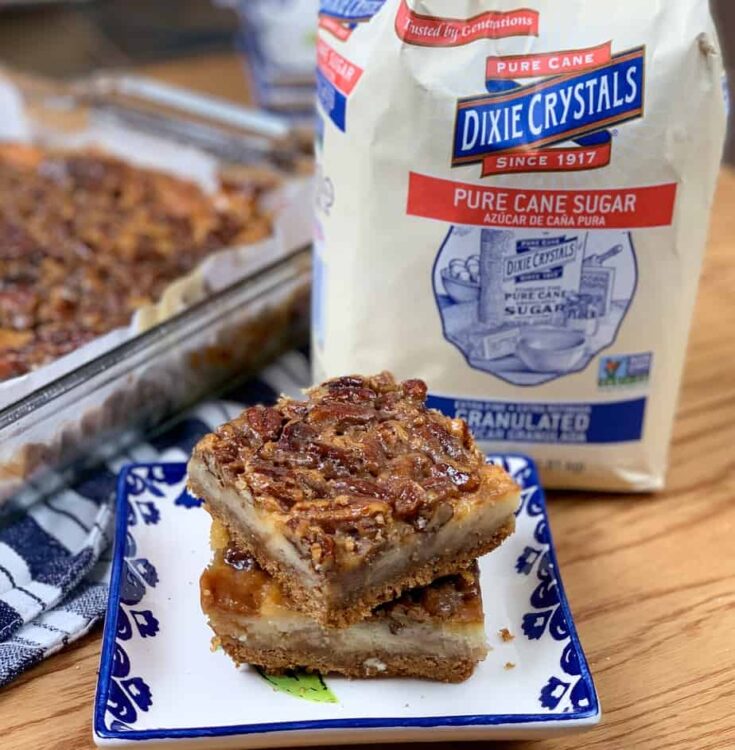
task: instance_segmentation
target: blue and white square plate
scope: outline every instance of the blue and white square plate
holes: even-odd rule
[[[480,567],[490,654],[466,683],[454,685],[407,679],[350,680],[343,678],[299,675],[271,678],[250,667],[235,668],[222,651],[210,651],[211,633],[199,608],[198,578],[210,559],[208,518],[186,491],[185,463],[136,464],[125,467],[119,478],[116,538],[109,607],[106,621],[94,717],[94,732],[97,745],[160,746],[243,748],[360,742],[521,738],[547,736],[587,728],[600,721],[599,701],[559,577],[543,495],[533,463],[526,456],[491,456],[505,466],[523,488],[516,533],[494,552],[481,560]],[[499,634],[506,627],[515,638],[507,642]]]

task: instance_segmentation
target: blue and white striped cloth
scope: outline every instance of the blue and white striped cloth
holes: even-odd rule
[[[301,352],[290,352],[259,375],[228,395],[228,401],[206,402],[180,420],[164,433],[142,441],[102,466],[89,470],[64,489],[39,500],[26,510],[0,521],[0,686],[7,684],[25,670],[87,633],[103,617],[107,602],[116,480],[119,469],[129,461],[186,460],[193,446],[201,436],[239,412],[245,404],[274,401],[280,392],[296,396],[309,380],[308,359]]]

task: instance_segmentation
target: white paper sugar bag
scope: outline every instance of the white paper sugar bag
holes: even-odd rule
[[[31,130],[25,112],[22,98],[16,86],[0,73],[0,112],[2,116],[0,120],[0,141],[19,141],[24,142],[29,140]]]
[[[390,368],[402,377],[423,377],[429,385],[431,406],[467,419],[480,443],[493,450],[527,452],[536,457],[548,486],[650,491],[662,487],[682,367],[724,134],[723,74],[717,38],[706,0],[621,0],[613,5],[579,0],[323,0],[318,33],[319,130],[313,343],[315,378]]]

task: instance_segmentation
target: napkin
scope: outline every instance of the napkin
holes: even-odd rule
[[[139,443],[121,452],[105,464],[76,475],[73,481],[61,490],[39,500],[31,507],[0,522],[0,686],[6,685],[26,670],[90,631],[103,618],[107,606],[117,473],[126,463],[141,461],[185,461],[199,438],[236,414],[247,404],[272,403],[280,392],[297,397],[309,381],[309,363],[304,352],[292,351],[238,388],[229,392],[224,400],[206,402],[186,414],[163,433],[142,437]]]

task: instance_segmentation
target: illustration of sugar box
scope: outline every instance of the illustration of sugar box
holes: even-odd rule
[[[482,229],[481,234],[480,269],[480,297],[478,305],[478,316],[479,326],[470,336],[476,357],[487,360],[493,360],[514,354],[520,334],[520,326],[505,323],[505,293],[503,281],[503,270],[504,258],[513,254],[515,238],[513,233],[509,231],[489,229]]]
[[[568,296],[580,294],[585,240],[580,236],[554,235],[482,228],[480,246],[480,297],[478,305],[479,330],[475,330],[471,337],[476,356],[486,359],[495,359],[513,354],[523,327],[529,325],[564,325]],[[600,283],[596,274],[600,267],[589,270],[588,285]],[[606,268],[599,276],[608,277]]]
[[[622,252],[622,246],[617,245],[601,255],[585,258],[582,269],[580,287],[580,294],[592,299],[597,317],[603,317],[607,315],[610,308],[615,281],[615,268],[603,265],[606,261]]]

